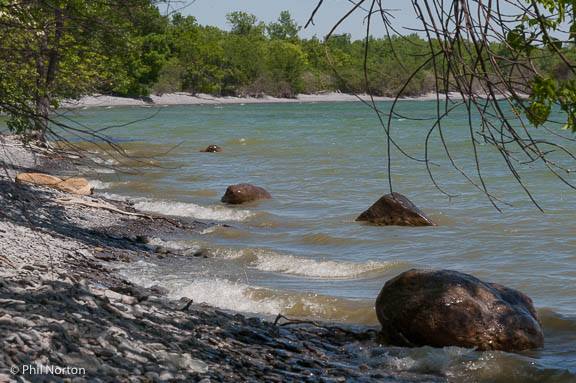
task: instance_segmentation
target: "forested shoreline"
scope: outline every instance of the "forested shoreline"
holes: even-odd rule
[[[442,49],[436,40],[429,42],[416,33],[369,38],[369,56],[365,67],[365,39],[353,40],[350,34],[333,35],[328,41],[316,36],[306,39],[298,36],[302,28],[287,11],[282,11],[277,20],[267,24],[258,20],[257,16],[238,10],[227,15],[228,30],[199,24],[194,16],[184,16],[178,13],[168,17],[158,15],[157,30],[145,36],[139,63],[145,67],[137,73],[147,73],[148,77],[129,79],[133,87],[118,86],[98,89],[101,93],[132,97],[176,92],[203,93],[215,96],[239,96],[260,97],[264,95],[291,98],[300,93],[307,94],[335,91],[346,93],[368,93],[378,96],[394,97],[400,92],[405,96],[419,96],[444,87],[444,91],[454,90],[440,80],[437,85],[430,52]],[[533,53],[543,73],[553,78],[565,79],[570,71],[561,60],[537,48]],[[494,43],[492,48],[501,59],[504,72],[506,69],[506,59],[513,55],[505,44]],[[471,63],[475,58],[465,46],[461,52]],[[567,56],[576,56],[573,47],[564,47]],[[518,90],[524,90],[521,83]]]
[[[468,77],[476,79],[478,69],[471,71],[479,57],[468,41],[455,46],[462,61],[458,80],[437,71],[448,66],[440,53],[448,48],[437,39],[427,39],[415,33],[404,36],[394,35],[353,41],[349,34],[333,35],[328,39],[299,37],[302,29],[287,11],[283,11],[275,22],[263,23],[254,15],[239,11],[227,14],[228,30],[201,25],[194,16],[187,16],[177,13],[163,15],[154,1],[130,0],[123,2],[64,2],[57,6],[46,3],[0,2],[0,38],[2,42],[0,53],[0,108],[10,116],[8,126],[14,133],[32,132],[31,137],[42,138],[47,128],[49,113],[60,106],[63,101],[96,94],[145,99],[152,95],[180,92],[216,96],[295,98],[299,94],[312,94],[331,92],[371,94],[375,96],[392,96],[412,97],[434,92],[460,91],[462,81]],[[511,30],[505,42],[491,43],[489,48],[501,72],[498,76],[487,69],[485,78],[494,77],[496,82],[504,72],[519,92],[532,94],[522,66],[508,64],[518,60],[517,51],[529,42],[524,32]],[[536,64],[540,82],[544,84],[570,78],[571,70],[563,60],[548,49],[533,47],[528,52],[530,65]],[[565,58],[576,57],[573,45],[559,43]],[[487,93],[479,81],[472,80],[473,90],[479,94]],[[529,113],[537,117],[541,114],[536,107]]]

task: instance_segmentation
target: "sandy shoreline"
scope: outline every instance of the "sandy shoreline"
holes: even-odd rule
[[[99,95],[85,96],[78,100],[69,100],[62,103],[60,108],[67,109],[94,107],[137,106],[158,106],[181,105],[221,105],[244,104],[266,104],[289,103],[315,103],[338,102],[347,102],[370,101],[369,95],[356,95],[333,92],[321,94],[301,94],[294,98],[277,98],[269,96],[265,96],[260,98],[248,97],[217,97],[206,94],[198,94],[194,95],[189,93],[179,92],[159,96],[155,95],[151,95],[148,101],[141,99],[119,97],[104,95]],[[405,97],[400,100],[405,101],[429,101],[436,100],[436,93],[430,93],[425,95],[414,97]],[[387,97],[378,97],[374,96],[374,101],[393,101],[395,98]],[[457,100],[461,98],[459,94],[451,93],[449,98]],[[440,95],[441,99],[446,95]]]
[[[162,217],[124,214],[136,212],[130,203],[110,200],[99,196],[74,197],[75,203],[66,203],[72,195],[51,189],[14,183],[13,178],[17,172],[42,171],[57,175],[74,173],[76,164],[65,158],[52,159],[40,153],[33,153],[11,137],[0,136],[0,234],[0,362],[0,381],[149,382],[175,381],[190,382],[231,382],[250,381],[283,382],[318,381],[350,381],[445,382],[445,378],[391,367],[386,364],[366,366],[360,350],[375,346],[375,334],[370,332],[341,330],[307,325],[279,326],[261,319],[223,311],[186,298],[177,301],[169,299],[165,290],[156,287],[146,288],[127,282],[117,272],[125,262],[150,262],[156,259],[197,256],[149,245],[149,239],[167,240],[204,228],[209,224],[196,221],[167,219]],[[47,374],[39,377],[23,371],[24,366],[41,366],[74,368],[73,373],[58,377]],[[382,351],[396,353],[397,349],[380,347]],[[92,205],[113,206],[112,210]]]

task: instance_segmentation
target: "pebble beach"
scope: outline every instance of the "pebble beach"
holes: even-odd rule
[[[0,381],[146,382],[175,381],[278,381],[317,381],[322,382],[355,381],[434,382],[446,381],[441,377],[390,369],[387,365],[364,365],[359,357],[363,348],[376,343],[376,332],[314,323],[292,323],[281,317],[278,323],[221,310],[188,299],[170,300],[161,287],[144,288],[124,280],[116,271],[121,264],[152,257],[183,257],[196,255],[163,251],[146,244],[148,235],[167,239],[182,232],[202,230],[211,224],[198,221],[140,214],[128,203],[92,196],[75,198],[75,204],[65,204],[67,194],[55,190],[13,183],[14,174],[23,171],[39,171],[59,174],[74,171],[74,162],[30,150],[10,136],[1,136],[0,160],[3,168],[0,183],[0,338],[3,351],[0,358]]]

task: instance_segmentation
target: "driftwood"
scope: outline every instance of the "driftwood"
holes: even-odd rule
[[[379,334],[376,330],[370,329],[360,332],[353,331],[339,326],[331,325],[326,325],[315,321],[309,320],[304,320],[292,319],[285,316],[279,313],[272,324],[275,326],[281,327],[295,325],[297,326],[302,325],[307,325],[318,328],[323,329],[329,332],[331,336],[335,336],[336,334],[341,333],[348,337],[352,338],[356,340],[366,340],[374,338]],[[280,322],[281,320],[285,320],[285,322]]]
[[[153,219],[153,217],[145,214],[130,212],[119,209],[112,204],[94,200],[88,201],[80,198],[74,197],[63,197],[55,200],[57,202],[64,205],[78,205],[95,208],[108,210],[114,212],[125,215],[132,216],[140,217],[149,219]]]
[[[94,208],[103,209],[120,214],[130,216],[148,219],[151,220],[161,220],[166,222],[174,226],[181,228],[186,227],[186,225],[176,220],[166,217],[125,211],[118,208],[111,203],[107,203],[103,201],[94,200],[85,200],[81,198],[77,197],[62,197],[57,199],[54,201],[63,205],[77,205],[89,207]]]

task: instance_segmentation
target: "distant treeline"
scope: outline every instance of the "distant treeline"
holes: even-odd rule
[[[95,93],[137,97],[180,91],[226,96],[259,96],[265,94],[280,97],[292,97],[299,93],[335,91],[391,96],[401,90],[404,96],[418,95],[437,89],[450,91],[454,78],[443,79],[442,70],[444,63],[432,60],[430,52],[439,52],[440,46],[437,40],[428,41],[416,34],[370,38],[366,66],[363,40],[353,41],[348,34],[332,36],[328,41],[314,37],[305,40],[298,35],[301,29],[287,11],[282,11],[276,22],[262,23],[253,15],[243,12],[234,12],[227,15],[228,30],[199,25],[195,17],[178,14],[163,16],[152,0],[102,0],[86,2],[63,0],[57,8],[50,2],[4,3],[0,0],[0,106],[16,118],[12,119],[13,128],[22,130],[30,125],[29,116],[21,111],[30,105],[35,105],[34,113],[45,117],[49,106],[57,106],[60,100]],[[556,78],[568,77],[571,70],[555,55],[550,55],[541,49],[534,49],[531,54],[538,57],[537,63],[544,75]],[[502,63],[502,73],[510,77],[515,74],[506,72],[506,58],[510,56],[503,44],[494,44],[491,48]],[[576,56],[574,47],[563,47],[564,54],[572,58]],[[463,56],[472,51],[463,46],[461,50]],[[461,73],[466,77],[467,69],[463,66]],[[475,57],[464,60],[471,63]],[[520,89],[526,84],[518,83]]]
[[[166,92],[183,91],[221,95],[259,96],[265,94],[281,97],[291,97],[299,93],[312,93],[324,91],[366,92],[366,83],[364,73],[364,41],[352,41],[349,34],[334,36],[325,43],[318,38],[302,39],[298,36],[300,28],[287,11],[283,11],[276,22],[266,24],[259,22],[255,16],[242,12],[236,12],[226,15],[231,31],[224,31],[216,27],[200,26],[193,16],[174,15],[167,23],[165,35],[168,48],[165,63],[159,73],[158,80],[150,89],[154,92]],[[392,95],[401,87],[412,71],[422,64],[429,49],[427,42],[415,34],[404,38],[374,39],[370,42],[369,71],[370,91],[377,95]],[[432,90],[434,78],[430,72],[423,72],[416,76],[405,94],[416,94]]]

